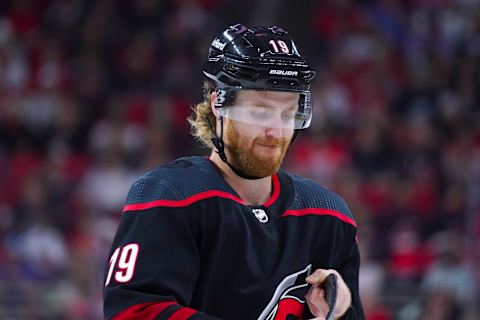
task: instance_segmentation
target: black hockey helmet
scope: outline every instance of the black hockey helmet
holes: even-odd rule
[[[235,91],[243,89],[296,92],[300,94],[299,105],[295,122],[295,129],[305,129],[311,124],[312,111],[310,85],[315,73],[303,59],[290,36],[282,29],[276,26],[266,27],[247,27],[241,24],[236,24],[229,27],[213,40],[208,53],[208,59],[203,72],[206,77],[214,83],[217,94],[216,108],[227,108],[232,101]]]

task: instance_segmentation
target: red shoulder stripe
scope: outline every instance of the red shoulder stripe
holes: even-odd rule
[[[142,319],[147,320],[153,320],[162,312],[171,305],[177,304],[175,301],[168,301],[164,302],[154,302],[142,303],[133,305],[118,313],[111,320],[127,320],[125,319],[134,320],[138,320]]]
[[[333,216],[345,222],[350,224],[355,227],[356,227],[356,222],[352,219],[337,211],[323,208],[304,208],[306,209],[293,210],[289,210],[285,211],[282,215],[282,217],[289,216],[293,216],[316,215],[326,215]]]
[[[150,209],[156,207],[184,207],[192,204],[198,201],[214,197],[218,197],[232,200],[237,202],[241,204],[245,204],[243,200],[227,192],[216,190],[211,190],[203,192],[191,196],[181,200],[157,200],[145,203],[131,204],[124,205],[123,212],[129,211],[142,210]]]
[[[170,306],[173,305],[179,305],[174,301],[167,301],[165,302],[151,302],[136,304],[131,306],[115,315],[111,320],[153,320]],[[186,307],[182,307],[172,314],[167,320],[185,320],[187,319],[197,312],[196,310]]]
[[[180,309],[171,315],[168,319],[169,320],[183,320],[187,319],[194,314],[198,312],[197,311],[193,309],[185,307]]]

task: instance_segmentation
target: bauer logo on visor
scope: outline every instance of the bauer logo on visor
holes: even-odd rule
[[[269,73],[271,75],[275,75],[292,76],[296,76],[298,75],[298,71],[286,70],[270,70]]]

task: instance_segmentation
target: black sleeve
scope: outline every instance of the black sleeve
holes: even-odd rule
[[[178,207],[170,207],[157,205],[157,201],[141,203],[141,200],[149,190],[145,183],[133,185],[129,194],[129,198],[136,198],[135,202],[123,214],[113,244],[105,271],[104,308],[104,315],[106,319],[167,319],[171,317],[197,319],[216,319],[188,307],[190,303],[197,279],[200,266],[199,247],[195,234],[198,227],[193,219],[192,206]],[[153,181],[156,188],[169,186],[159,186],[159,181]]]
[[[352,296],[352,304],[345,314],[340,318],[343,320],[363,320],[365,319],[359,293],[359,273],[360,259],[358,247],[355,234],[350,238],[352,241],[347,243],[349,249],[343,264],[339,270],[337,270],[340,274],[349,288]],[[310,319],[314,318],[307,305],[304,310],[304,319]]]
[[[365,319],[359,293],[359,279],[360,257],[358,246],[356,239],[356,231],[351,238],[350,249],[344,263],[338,271],[342,276],[350,290],[352,295],[352,305],[347,311],[341,319],[344,320],[363,320]]]

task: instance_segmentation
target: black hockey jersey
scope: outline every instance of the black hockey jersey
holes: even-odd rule
[[[261,206],[247,206],[225,181],[215,165],[207,158],[189,156],[157,168],[144,175],[131,186],[105,271],[104,312],[106,319],[187,319],[278,320],[311,318],[304,297],[308,290],[305,278],[317,268],[336,269],[342,276],[352,292],[352,306],[344,319],[364,319],[358,292],[359,254],[356,239],[356,224],[345,202],[336,194],[310,180],[282,172],[272,176],[273,191],[270,199]]]

